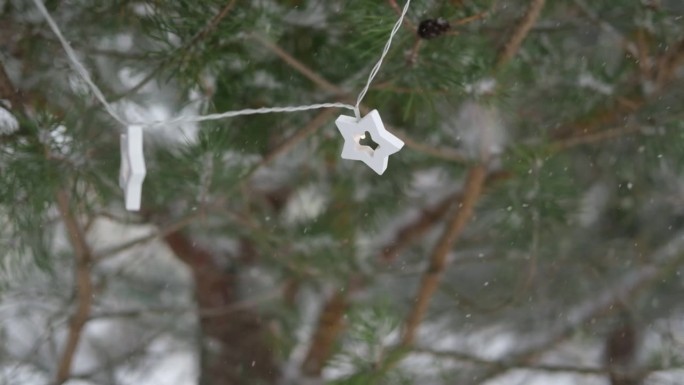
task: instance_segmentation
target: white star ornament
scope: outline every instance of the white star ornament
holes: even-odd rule
[[[140,210],[142,185],[146,174],[146,170],[143,151],[143,136],[142,127],[137,125],[126,126],[126,133],[121,135],[121,165],[119,179],[119,185],[123,190],[125,198],[125,206],[128,211],[136,211]]]
[[[361,119],[357,121],[356,117],[346,116],[341,116],[334,122],[344,139],[344,144],[341,156],[344,159],[362,161],[381,176],[387,168],[389,156],[397,152],[404,146],[404,142],[389,132],[385,129],[379,114],[377,110],[373,110]],[[370,134],[372,140],[378,145],[374,150],[369,146],[359,144],[361,139],[369,139],[365,137],[366,133]]]

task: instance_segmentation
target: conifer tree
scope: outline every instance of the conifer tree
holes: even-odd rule
[[[684,263],[684,5],[681,0],[414,0],[360,108],[362,116],[377,109],[387,129],[405,143],[381,176],[361,162],[341,159],[343,140],[334,120],[354,113],[338,108],[250,115],[193,123],[184,122],[143,126],[146,172],[140,211],[127,211],[118,181],[123,124],[111,115],[76,70],[33,0],[0,0],[0,208],[3,221],[0,278],[0,384],[192,384],[215,385],[336,384],[464,384],[569,383],[654,384],[668,379],[681,383],[684,342],[681,269]],[[327,103],[354,104],[406,4],[398,0],[233,0],[43,0],[46,8],[115,112],[128,122],[147,122],[247,109]],[[358,145],[373,153],[379,138],[365,137]]]

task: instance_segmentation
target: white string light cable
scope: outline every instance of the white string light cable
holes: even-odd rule
[[[90,75],[46,8],[41,0],[32,0],[58,39],[74,69],[86,83],[110,116],[127,128],[121,136],[121,158],[120,185],[124,192],[126,210],[137,211],[140,207],[142,185],[146,172],[143,153],[142,136],[142,127],[181,123],[202,122],[246,115],[277,113],[287,113],[326,108],[342,108],[354,111],[356,118],[342,115],[336,120],[336,124],[345,141],[341,158],[362,161],[379,174],[386,170],[389,156],[402,148],[404,143],[385,129],[378,113],[375,109],[362,118],[360,114],[359,107],[381,66],[402,23],[409,8],[411,0],[407,0],[398,20],[393,27],[379,59],[370,72],[367,82],[359,94],[355,106],[343,103],[326,103],[296,106],[247,109],[195,116],[181,116],[164,121],[142,122],[131,123],[122,118],[107,100],[102,92],[92,80]],[[378,145],[374,151],[370,146],[360,145],[360,140],[365,138],[366,132],[370,133],[373,139]]]
[[[388,40],[385,45],[380,58],[371,71],[366,84],[358,96],[357,101],[354,107],[354,110],[357,120],[361,119],[359,107],[369,88],[373,80],[379,71],[383,61],[389,50],[394,37],[400,28],[403,22],[403,20],[409,8],[410,0],[406,0],[406,2],[399,18],[392,29]]]

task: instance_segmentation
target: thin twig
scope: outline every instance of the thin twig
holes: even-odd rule
[[[529,32],[537,20],[545,4],[545,0],[531,0],[530,5],[525,14],[518,24],[508,40],[498,55],[496,67],[500,68],[504,66],[516,55]]]
[[[228,305],[204,309],[195,307],[172,307],[168,306],[158,307],[149,307],[141,309],[129,309],[116,311],[102,312],[92,314],[90,319],[116,318],[133,318],[148,315],[180,314],[192,312],[197,314],[200,318],[208,318],[224,316],[240,311],[253,308],[259,305],[278,298],[282,292],[282,287],[278,287],[264,295],[236,302]]]
[[[653,91],[649,94],[641,94],[628,98],[618,98],[618,103],[607,109],[596,112],[587,118],[569,125],[563,126],[555,130],[552,134],[553,138],[559,140],[572,138],[574,136],[582,136],[603,126],[615,125],[628,114],[635,114],[647,106],[650,100],[657,100],[656,96],[664,92],[675,75],[677,70],[684,62],[684,38],[656,59],[658,71],[655,75],[655,82]]]
[[[207,25],[188,41],[185,45],[188,49],[191,47],[208,36],[209,36],[212,31],[214,31],[221,22],[226,17],[236,4],[236,0],[229,0],[227,4],[207,23]]]
[[[638,125],[630,125],[630,126],[614,128],[571,137],[552,142],[550,149],[552,152],[556,152],[568,149],[579,145],[595,143],[617,138],[627,135],[640,132],[643,128]]]
[[[313,118],[310,122],[267,153],[263,158],[259,165],[261,167],[269,164],[276,158],[282,154],[286,153],[298,144],[310,136],[327,123],[338,113],[338,109],[325,109]]]
[[[452,27],[456,26],[460,26],[471,23],[471,22],[482,19],[488,16],[492,11],[490,10],[486,10],[473,15],[456,20],[449,23]]]
[[[55,380],[55,385],[60,385],[69,379],[73,360],[83,333],[84,328],[89,318],[93,300],[93,283],[91,277],[91,271],[92,253],[81,227],[71,211],[68,194],[65,190],[58,190],[57,195],[57,207],[64,222],[75,257],[75,285],[77,306],[69,324],[69,329],[63,351],[58,362]]]
[[[392,130],[393,134],[402,140],[406,146],[418,152],[440,159],[458,163],[468,163],[468,157],[464,154],[451,148],[443,147],[434,147],[417,141],[410,137],[404,132],[390,125],[386,124],[385,127]],[[361,109],[366,113],[370,111],[366,106]]]
[[[203,214],[200,212],[196,212],[154,233],[146,235],[136,238],[124,243],[102,251],[98,253],[97,261],[99,262],[103,260],[116,255],[139,245],[159,239],[160,239],[172,233],[180,230],[193,223],[196,219]]]
[[[255,40],[278,56],[280,58],[287,64],[322,89],[333,94],[341,95],[345,95],[348,93],[327,80],[300,61],[295,58],[276,44],[261,35],[255,33],[248,36]],[[349,98],[350,102],[353,99]]]
[[[635,44],[625,37],[620,31],[597,15],[583,0],[572,0],[575,4],[584,15],[589,18],[591,22],[597,25],[606,32],[617,38],[624,46],[627,52],[635,58],[639,58],[639,53]]]
[[[396,0],[388,0],[389,5],[391,6],[397,15],[401,15],[402,13],[402,9],[398,4]],[[415,33],[417,29],[415,25],[407,18],[405,18],[403,22],[404,25]]]

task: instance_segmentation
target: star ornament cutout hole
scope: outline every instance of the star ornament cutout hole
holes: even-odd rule
[[[131,125],[126,128],[126,133],[121,135],[121,165],[119,179],[119,184],[124,193],[126,210],[133,211],[140,210],[142,186],[146,173],[146,169],[143,151],[143,136],[142,127],[137,125]]]
[[[344,139],[344,144],[341,156],[344,159],[362,161],[381,176],[387,168],[389,156],[397,152],[404,146],[404,142],[389,132],[385,129],[379,114],[377,110],[373,110],[360,120],[350,116],[341,116],[334,122]]]

